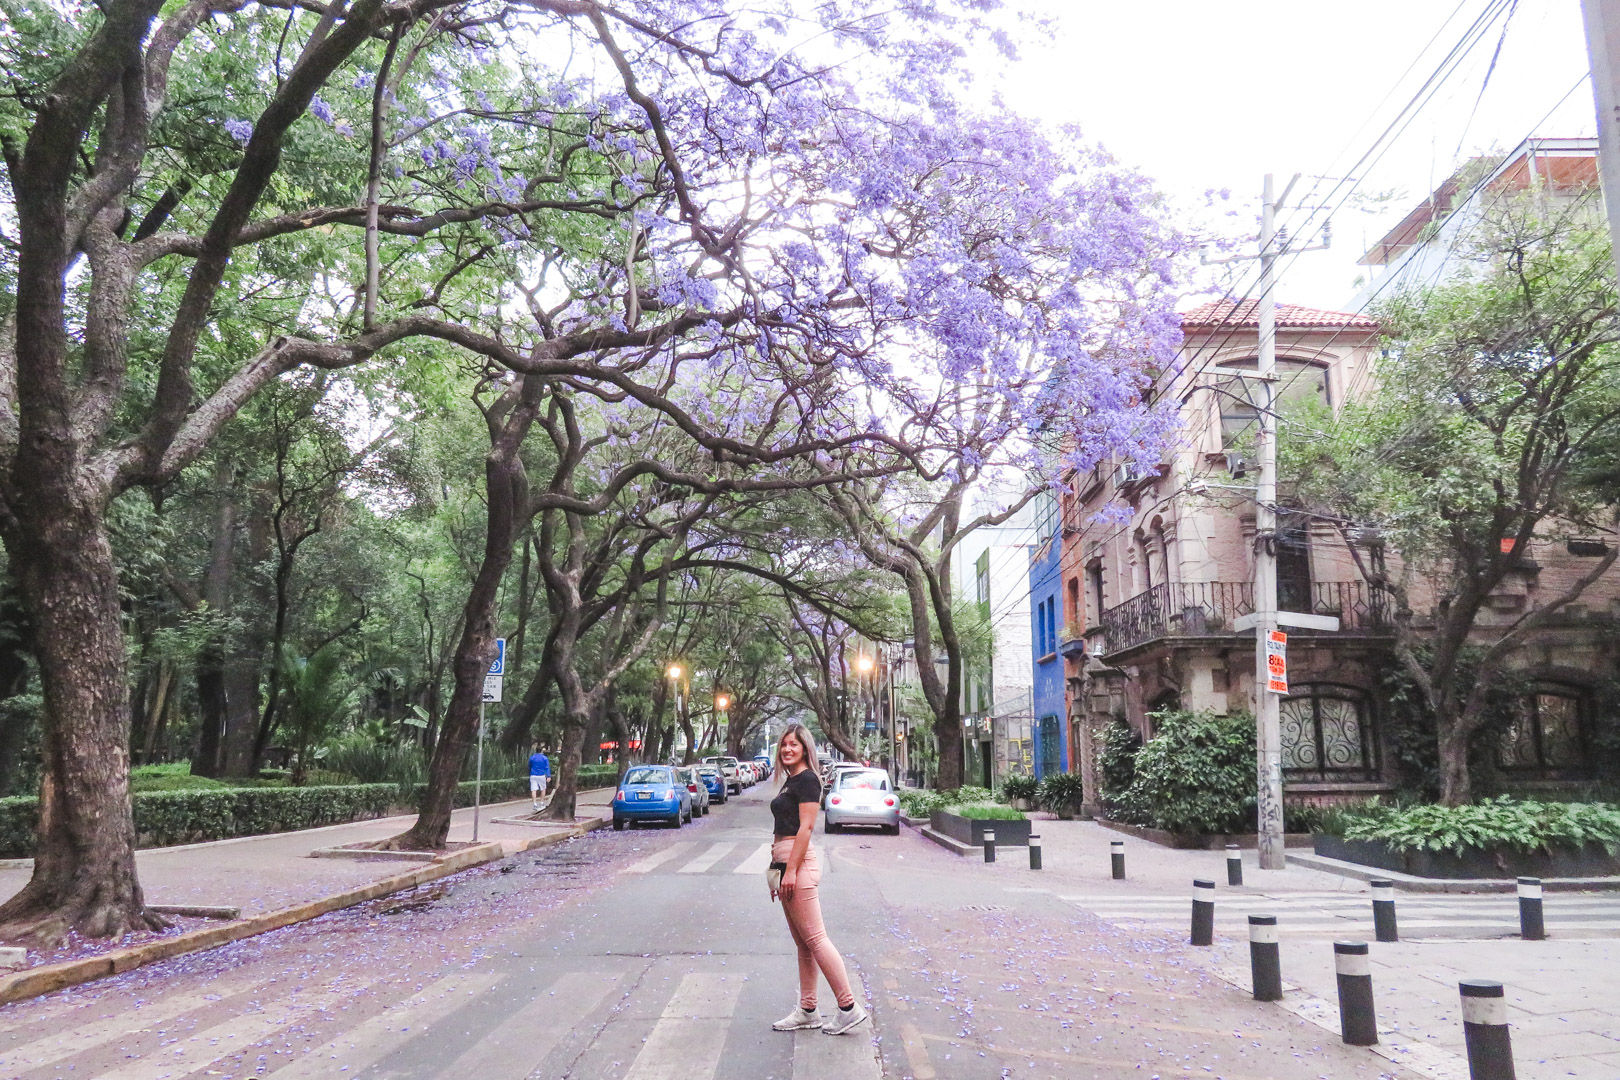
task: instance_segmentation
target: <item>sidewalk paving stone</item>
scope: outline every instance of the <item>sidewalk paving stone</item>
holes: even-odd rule
[[[1518,938],[1516,900],[1497,894],[1406,894],[1398,900],[1403,941],[1373,945],[1372,963],[1378,1019],[1387,1041],[1410,1052],[1388,1055],[1432,1077],[1467,1076],[1457,983],[1462,978],[1494,978],[1505,985],[1520,1080],[1615,1080],[1620,1052],[1620,894],[1581,891],[1547,898],[1549,939],[1531,943]],[[1247,913],[1279,914],[1283,976],[1290,989],[1282,1006],[1320,1022],[1337,1036],[1337,995],[1331,944],[1334,939],[1372,940],[1370,893],[1365,881],[1295,864],[1282,871],[1261,871],[1252,852],[1245,852],[1245,886],[1226,886],[1225,852],[1173,849],[1127,839],[1127,880],[1112,881],[1108,846],[1121,835],[1090,822],[1041,819],[1034,824],[1044,846],[1044,870],[1028,871],[1022,860],[997,860],[1010,889],[1040,889],[1151,939],[1186,941],[1194,877],[1217,881],[1216,946],[1192,951],[1242,995],[1248,991]]]

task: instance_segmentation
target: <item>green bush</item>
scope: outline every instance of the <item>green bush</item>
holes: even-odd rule
[[[621,772],[620,768],[613,764],[592,764],[580,766],[577,776],[578,790],[585,790],[616,785]]]
[[[1020,774],[1007,777],[1002,786],[1001,796],[1003,800],[1010,802],[1016,799],[1032,799],[1036,797],[1039,782],[1034,776]]]
[[[1111,817],[1121,820],[1134,821],[1126,805],[1125,798],[1135,778],[1135,763],[1142,746],[1142,740],[1134,728],[1122,717],[1116,717],[1102,729],[1098,757],[1098,773],[1100,801]]]
[[[1043,808],[1056,813],[1073,813],[1078,810],[1083,800],[1083,781],[1079,774],[1064,772],[1054,772],[1042,779],[1037,790],[1037,797]]]
[[[1512,848],[1525,851],[1546,850],[1554,845],[1581,845],[1596,841],[1613,849],[1620,844],[1620,806],[1602,803],[1548,803],[1504,796],[1454,808],[1433,804],[1394,806],[1370,803],[1324,815],[1320,829],[1348,839],[1383,841],[1396,850],[1450,850],[1460,853],[1468,849]]]
[[[979,804],[957,804],[941,808],[947,812],[968,818],[982,820],[1025,820],[1025,814],[1005,805],[977,803]]]
[[[963,804],[994,803],[994,794],[990,789],[973,786],[963,786],[951,792],[952,802]]]
[[[943,808],[949,801],[943,792],[911,788],[902,788],[898,793],[902,810],[908,817],[919,818],[926,817],[935,810]]]
[[[1118,800],[1124,819],[1183,834],[1252,831],[1255,796],[1255,729],[1253,717],[1243,712],[1226,715],[1178,710],[1155,713],[1158,731],[1135,756],[1132,784]]]

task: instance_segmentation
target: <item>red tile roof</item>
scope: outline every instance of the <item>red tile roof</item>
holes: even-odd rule
[[[1235,301],[1221,300],[1196,307],[1181,314],[1183,330],[1202,328],[1236,329],[1258,326],[1258,300]],[[1373,319],[1364,315],[1310,308],[1288,304],[1276,304],[1275,309],[1275,325],[1280,328],[1350,328],[1376,330],[1379,324]]]

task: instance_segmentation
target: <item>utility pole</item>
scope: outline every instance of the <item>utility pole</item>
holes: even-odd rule
[[[1589,58],[1589,64],[1596,113],[1600,180],[1610,228],[1613,259],[1620,274],[1620,82],[1620,0],[1581,0]]]
[[[1276,555],[1276,510],[1275,316],[1276,210],[1272,174],[1264,176],[1259,258],[1258,345],[1255,398],[1258,412],[1257,465],[1253,583],[1255,618],[1255,711],[1257,726],[1257,839],[1259,866],[1264,869],[1284,869],[1286,862],[1283,828],[1280,715],[1280,698],[1268,690],[1267,642],[1277,626]]]

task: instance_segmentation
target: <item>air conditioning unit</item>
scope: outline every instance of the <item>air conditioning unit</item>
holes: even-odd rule
[[[1141,468],[1135,461],[1128,461],[1117,465],[1115,472],[1115,487],[1122,487],[1141,479],[1143,474]]]

